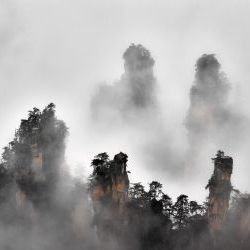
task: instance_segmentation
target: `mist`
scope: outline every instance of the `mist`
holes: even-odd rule
[[[150,248],[150,237],[153,231],[160,235],[159,245],[179,242],[174,246],[170,244],[170,249],[182,249],[182,244],[193,250],[192,242],[187,244],[186,239],[197,239],[200,244],[211,243],[206,224],[206,208],[198,205],[203,230],[190,236],[185,230],[193,232],[192,223],[197,214],[190,212],[187,216],[189,220],[183,232],[182,220],[177,231],[177,207],[182,202],[187,207],[196,199],[201,205],[209,194],[205,187],[213,172],[213,158],[219,148],[234,159],[234,164],[231,183],[233,190],[240,190],[235,203],[231,200],[227,230],[221,240],[232,239],[227,244],[240,242],[237,231],[241,232],[245,241],[249,232],[245,228],[248,215],[248,194],[250,187],[248,175],[250,133],[249,128],[250,59],[249,48],[250,41],[249,18],[250,4],[246,1],[214,1],[130,0],[124,2],[115,0],[99,1],[35,0],[0,0],[0,115],[1,119],[0,142],[2,157],[0,172],[1,221],[0,230],[0,248],[5,250],[18,249],[104,249],[123,249],[127,240],[136,250],[141,243]],[[121,224],[113,219],[113,210],[107,210],[107,221],[101,227],[107,224],[116,229],[120,227],[126,233],[121,243],[116,231],[109,235],[110,230],[103,230],[107,237],[104,246],[98,236],[98,217],[88,187],[88,177],[98,173],[91,166],[93,157],[104,152],[108,152],[108,181],[115,176],[109,174],[109,167],[117,163],[114,156],[120,152],[127,154],[125,165],[132,190],[140,182],[146,187],[142,194],[143,206],[139,197],[129,197],[127,214]],[[29,109],[34,117],[39,117],[40,145],[30,151],[32,132],[25,121]],[[57,104],[57,115],[44,128],[42,113],[45,106],[52,102]],[[39,162],[32,162],[31,154],[42,149],[45,156],[45,173],[35,167]],[[160,186],[161,197],[152,197],[152,190],[147,185],[153,181],[158,181],[164,185]],[[172,214],[166,209],[160,204],[164,197],[171,204]],[[37,120],[32,118],[30,122],[37,131]],[[20,135],[20,131],[29,135],[26,139]],[[241,221],[238,230],[235,221]],[[161,238],[167,231],[167,238]],[[101,206],[106,212],[107,206]],[[169,196],[173,197],[173,205]]]
[[[123,54],[124,64],[124,73],[120,80],[111,85],[101,85],[98,89],[91,102],[91,112],[92,120],[91,127],[96,128],[97,134],[100,129],[102,135],[106,133],[116,137],[117,143],[124,140],[122,133],[128,138],[133,138],[131,142],[128,141],[133,149],[134,153],[138,154],[140,160],[145,170],[149,170],[153,167],[155,172],[162,172],[167,178],[167,175],[173,175],[177,178],[180,173],[181,167],[181,159],[177,155],[177,151],[180,155],[185,145],[186,138],[182,139],[183,145],[178,147],[175,142],[169,143],[171,139],[171,133],[167,123],[164,120],[161,107],[158,98],[158,84],[154,72],[154,60],[148,50],[141,45],[137,45],[131,44]]]
[[[200,167],[200,163],[205,156],[216,149],[222,148],[239,159],[246,159],[246,148],[248,147],[249,123],[248,115],[238,106],[237,100],[232,100],[231,92],[233,88],[233,85],[227,77],[226,73],[221,70],[221,65],[214,54],[203,54],[199,59],[198,57],[195,67],[195,73],[193,85],[190,89],[190,103],[185,122],[185,126],[187,130],[188,144],[186,171],[195,178],[203,178],[199,171]],[[210,168],[207,168],[202,171],[206,171]]]
[[[249,117],[248,107],[249,77],[248,69],[249,55],[248,51],[249,33],[247,25],[249,4],[245,3],[208,1],[204,3],[176,1],[139,2],[129,1],[123,5],[111,0],[106,4],[96,1],[87,2],[74,1],[70,4],[66,1],[1,1],[1,65],[0,69],[1,99],[0,113],[5,122],[1,124],[0,140],[3,148],[12,138],[21,118],[25,116],[27,110],[34,106],[41,107],[52,101],[56,103],[58,116],[62,118],[70,129],[70,135],[67,142],[66,157],[73,173],[89,175],[90,171],[89,166],[92,156],[107,150],[112,156],[119,151],[125,151],[129,156],[129,166],[133,182],[139,181],[139,176],[143,177],[143,182],[148,184],[153,178],[165,184],[167,190],[178,195],[183,189],[179,183],[172,181],[172,175],[179,175],[185,164],[189,141],[185,124],[189,106],[189,91],[195,78],[195,65],[198,58],[205,54],[215,54],[230,83],[228,102],[245,116]],[[131,129],[128,119],[109,130],[98,130],[91,125],[91,101],[102,81],[109,86],[120,80],[125,71],[122,55],[131,43],[143,45],[150,53],[155,62],[153,67],[155,80],[155,95],[156,105],[153,119],[148,119],[147,113],[139,116],[138,129]],[[247,192],[249,185],[246,175],[242,174],[247,170],[247,143],[240,157],[237,148],[233,149],[227,145],[215,145],[210,144],[201,158],[204,163],[196,172],[202,179],[197,178],[196,192],[189,190],[190,195],[203,200],[207,193],[198,189],[209,178],[212,168],[211,158],[219,147],[232,156],[235,161],[234,185]],[[153,156],[158,154],[159,161],[156,165]],[[132,112],[129,116],[136,120],[137,115]],[[172,160],[179,150],[177,162]],[[165,164],[166,159],[171,163]],[[129,137],[124,131],[129,132]]]

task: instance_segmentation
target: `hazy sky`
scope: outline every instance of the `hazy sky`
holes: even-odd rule
[[[175,132],[178,138],[186,134],[183,124],[189,103],[189,91],[194,78],[194,66],[198,57],[205,53],[215,53],[232,85],[231,102],[247,116],[249,115],[250,95],[250,48],[250,1],[238,0],[209,1],[177,0],[111,0],[0,0],[0,115],[1,119],[0,134],[0,147],[5,146],[13,137],[15,129],[19,126],[20,121],[34,105],[41,109],[50,102],[57,104],[57,116],[65,121],[70,131],[67,153],[68,163],[72,166],[80,165],[87,174],[90,170],[89,164],[92,157],[101,151],[106,151],[113,154],[122,150],[128,152],[131,165],[132,179],[136,181],[158,178],[167,186],[168,178],[159,172],[144,170],[130,150],[129,137],[120,144],[115,139],[107,144],[101,139],[94,138],[95,131],[92,131],[88,121],[90,99],[99,83],[104,82],[111,84],[120,77],[123,71],[123,53],[130,43],[140,43],[150,50],[155,61],[155,73],[159,87],[158,96],[167,126]],[[250,189],[247,178],[242,177],[250,174],[242,159],[237,162],[237,152],[232,152],[236,158],[236,168],[234,176],[234,185],[245,191]],[[185,191],[178,183],[169,187],[169,194]],[[203,183],[199,185],[202,190],[207,183]],[[195,196],[199,197],[204,194],[204,190]],[[209,170],[210,174],[213,168],[212,162]],[[214,155],[207,155],[207,161]]]

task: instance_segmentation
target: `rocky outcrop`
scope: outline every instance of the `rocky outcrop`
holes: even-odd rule
[[[95,159],[93,177],[92,182],[91,180],[90,195],[92,200],[95,217],[94,222],[96,226],[99,237],[107,239],[108,235],[121,233],[123,225],[126,219],[125,212],[129,183],[128,175],[126,170],[127,164],[127,155],[121,152],[115,156],[113,160],[103,160],[101,154],[99,159]]]
[[[99,203],[111,206],[112,208],[120,213],[124,210],[125,202],[127,198],[127,193],[129,186],[129,181],[126,168],[127,159],[127,155],[121,152],[119,154],[115,155],[114,159],[106,164],[96,166],[93,175],[93,180],[91,188],[91,196],[94,206]]]
[[[208,218],[209,227],[212,232],[214,232],[222,230],[224,225],[225,220],[229,205],[230,194],[232,190],[231,181],[231,177],[233,166],[233,158],[224,155],[224,152],[218,150],[216,157],[212,159],[214,162],[214,172],[206,188],[209,188]]]

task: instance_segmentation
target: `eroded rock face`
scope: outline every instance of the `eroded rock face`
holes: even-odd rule
[[[234,214],[233,215],[236,220],[234,220],[234,225],[236,229],[235,235],[236,234],[237,235],[239,240],[243,243],[243,242],[248,244],[245,245],[249,245],[250,243],[250,195],[248,194],[239,194],[239,195],[234,202],[237,204],[234,204],[234,211],[233,209]]]
[[[119,210],[118,211],[121,215],[124,211],[125,205],[126,200],[127,202],[127,197],[129,185],[129,181],[126,168],[127,166],[127,155],[123,153],[118,153],[120,154],[115,155],[114,159],[111,164],[111,174],[112,186],[111,190],[112,194],[112,201],[115,208]]]
[[[214,172],[206,188],[209,188],[209,198],[208,215],[208,219],[210,230],[214,232],[222,230],[225,221],[225,217],[227,213],[229,205],[229,201],[232,188],[231,183],[231,177],[233,166],[233,158],[224,155],[224,152],[218,151],[216,158],[213,158],[214,164]]]
[[[103,161],[99,159],[100,162],[97,162],[93,173],[93,177],[92,184],[90,189],[90,193],[93,204],[93,206],[95,217],[94,222],[96,226],[99,237],[103,239],[107,239],[109,234],[118,233],[122,230],[122,225],[125,219],[125,210],[127,198],[127,194],[129,186],[129,181],[127,171],[126,169],[127,165],[127,155],[123,153],[118,153],[120,154],[115,155],[114,159],[110,161]]]
[[[126,223],[126,207],[128,196],[129,181],[127,171],[127,155],[123,153],[116,154],[113,160],[109,160],[107,153],[102,153],[97,156],[92,163],[94,167],[93,176],[90,187],[90,195],[92,200],[94,213],[94,223],[98,237],[101,242],[106,242],[110,239],[116,239],[118,243],[122,240],[122,236],[124,232],[124,226]]]
[[[36,191],[41,190],[45,184],[46,180],[44,170],[43,164],[44,166],[43,154],[42,150],[38,147],[38,137],[37,132],[33,129],[29,147],[30,147],[30,163],[17,169],[16,174],[16,181],[19,187],[16,194],[16,204],[19,211],[25,210],[26,207],[29,206],[30,201],[33,201],[39,197],[35,197],[40,193]]]
[[[127,159],[127,155],[123,153],[118,153],[120,154],[115,155],[114,159],[105,166],[97,166],[94,174],[94,178],[93,185],[91,189],[91,197],[95,207],[96,203],[100,203],[111,206],[112,208],[117,209],[121,212],[123,209],[125,202],[127,198],[127,193],[129,186],[129,181],[126,168]]]

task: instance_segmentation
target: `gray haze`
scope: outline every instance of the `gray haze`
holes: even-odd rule
[[[129,121],[148,112],[152,114],[156,105],[156,86],[155,77],[153,72],[154,60],[151,56],[150,52],[140,44],[139,45],[131,44],[127,50],[123,53],[124,65],[124,69],[125,71],[120,80],[114,83],[114,85],[101,85],[92,100],[91,112],[94,119],[101,118],[103,122],[109,123],[111,124],[119,118],[123,119],[123,122]]]
[[[234,113],[247,120],[249,116],[249,106],[250,80],[249,67],[250,55],[249,51],[250,37],[248,24],[249,20],[250,3],[246,1],[171,1],[161,0],[93,1],[23,0],[0,0],[0,87],[0,113],[2,120],[0,134],[0,146],[5,146],[12,138],[21,118],[26,117],[26,112],[34,106],[43,107],[52,101],[57,105],[58,117],[64,120],[70,129],[67,152],[68,162],[74,174],[88,174],[91,170],[89,166],[91,158],[99,152],[106,151],[112,154],[123,151],[129,155],[129,167],[132,172],[130,178],[134,181],[142,181],[146,183],[155,178],[162,182],[170,195],[176,195],[182,192],[189,194],[192,198],[204,199],[206,193],[203,189],[212,171],[212,163],[210,159],[218,148],[223,149],[235,159],[233,185],[245,192],[250,190],[248,175],[249,133],[240,130],[233,134],[228,131],[230,141],[222,143],[209,140],[199,159],[201,158],[197,172],[201,179],[185,188],[180,181],[174,181],[172,174],[181,161],[186,169],[190,168],[184,159],[189,149],[188,133],[185,126],[187,113],[189,108],[189,92],[195,78],[195,61],[203,54],[215,54],[230,83],[227,100]],[[157,103],[153,118],[149,119],[147,113],[143,115],[145,119],[140,119],[136,123],[137,128],[131,129],[131,125],[121,120],[108,130],[102,127],[98,129],[91,121],[91,101],[96,94],[101,82],[111,85],[119,80],[124,71],[122,55],[131,43],[141,44],[150,51],[155,62],[154,69],[154,76],[157,80],[155,91]],[[162,159],[161,164],[155,164],[153,155],[160,154],[157,158]],[[180,151],[177,164],[171,160]],[[163,164],[166,158],[171,159],[170,163]],[[153,152],[157,148],[162,148],[162,152]],[[243,137],[242,144],[237,139]]]
[[[226,74],[221,71],[221,66],[214,54],[203,54],[197,61],[195,68],[195,79],[193,85],[190,90],[190,104],[185,123],[188,133],[188,141],[189,141],[187,170],[191,173],[199,172],[200,163],[209,150],[209,147],[213,148],[224,149],[230,152],[237,153],[236,157],[244,157],[246,144],[248,146],[249,122],[242,112],[235,107],[235,103],[230,103],[230,94],[232,85],[227,78]],[[197,177],[199,178],[200,174],[198,173]]]
[[[117,145],[123,142],[123,135],[133,140],[130,146],[132,148],[131,153],[136,152],[142,163],[145,170],[152,172],[152,165],[155,172],[161,172],[167,175],[174,175],[175,179],[184,175],[179,171],[183,169],[180,160],[182,147],[175,148],[174,143],[169,143],[171,138],[170,132],[168,128],[168,124],[165,124],[163,115],[161,111],[163,107],[161,107],[157,100],[158,90],[157,82],[154,73],[154,60],[151,55],[149,50],[140,45],[131,44],[126,50],[123,55],[124,63],[124,72],[120,80],[111,85],[101,85],[98,89],[96,94],[91,101],[91,117],[92,119],[91,126],[98,134],[101,139],[108,142],[110,137],[118,138]],[[104,137],[102,136],[110,132],[110,136]],[[185,137],[182,143],[185,144]],[[179,155],[177,156],[177,150]]]

